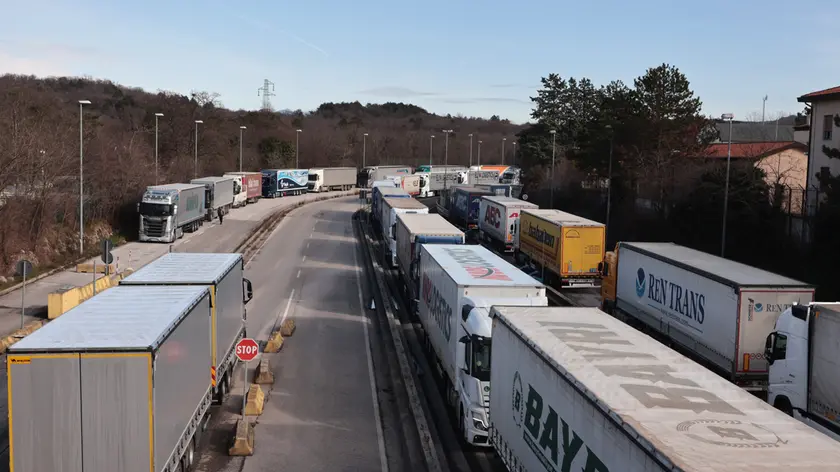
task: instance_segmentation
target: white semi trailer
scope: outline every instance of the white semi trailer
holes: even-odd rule
[[[505,252],[514,252],[514,236],[518,230],[520,214],[523,209],[538,209],[538,205],[516,198],[501,196],[485,196],[481,197],[478,222],[481,240],[487,244],[503,248]]]
[[[776,322],[774,331],[767,337],[765,355],[770,364],[769,371],[768,403],[839,441],[840,433],[840,362],[840,303],[811,303],[793,305],[784,311]]]
[[[594,308],[567,308],[493,307],[491,439],[501,459],[510,471],[663,472],[821,472],[835,469],[840,460],[840,444],[776,410],[769,405],[639,331]]]
[[[548,306],[544,286],[482,246],[423,244],[421,248],[419,273],[421,273],[419,317],[431,353],[435,358],[438,371],[443,380],[448,404],[452,406],[456,415],[461,435],[470,445],[489,446],[488,435],[490,408],[491,329],[489,308],[494,305]]]
[[[17,472],[180,472],[193,466],[196,448],[212,402],[212,390],[208,373],[208,354],[211,349],[211,292],[206,286],[176,287],[140,287],[118,286],[96,295],[12,346],[7,354],[10,471]]]

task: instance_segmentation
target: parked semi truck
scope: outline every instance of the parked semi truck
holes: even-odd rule
[[[518,237],[519,248],[515,250],[516,260],[529,262],[538,268],[545,267],[546,284],[567,288],[596,287],[601,282],[597,267],[603,260],[605,244],[605,225],[600,223],[554,209],[523,209],[520,214]]]
[[[410,166],[395,165],[393,166],[369,166],[362,168],[357,175],[357,186],[360,188],[369,188],[374,181],[383,180],[389,175],[409,175],[413,172]]]
[[[780,315],[766,341],[765,356],[769,363],[768,403],[840,442],[840,420],[837,415],[840,410],[840,346],[840,303],[804,303],[791,305]]]
[[[120,286],[101,292],[13,345],[7,353],[9,428],[9,458],[11,471],[124,472],[178,472],[189,469],[195,461],[195,450],[212,402],[212,391],[207,372],[207,354],[211,348],[211,294],[206,286],[176,287],[138,287]]]
[[[235,344],[245,336],[246,305],[253,297],[252,283],[244,277],[244,261],[241,254],[233,253],[181,253],[173,252],[162,256],[121,281],[119,286],[192,286],[203,287],[209,290],[213,301],[210,311],[211,345],[205,352],[204,372],[217,402],[223,402],[230,390],[233,370],[237,360],[235,354]],[[206,371],[206,366],[210,366],[210,372]]]
[[[808,303],[813,300],[814,288],[805,283],[689,248],[670,243],[620,242],[614,252],[608,253],[600,269],[603,274],[602,293],[602,309],[622,320],[643,328],[739,386],[760,396],[767,391],[767,361],[764,356],[765,340],[782,312],[794,303]]]
[[[454,187],[461,184],[462,177],[465,171],[458,171],[445,169],[431,172],[416,173],[420,177],[419,186],[420,186],[419,193],[420,197],[425,198],[441,194],[446,189]]]
[[[518,199],[527,200],[528,196],[522,194],[523,185],[513,184],[501,184],[498,183],[494,184],[478,184],[473,186],[480,189],[488,190],[493,194],[497,196],[504,196]]]
[[[395,187],[379,186],[373,188],[372,193],[371,216],[375,222],[375,225],[381,232],[383,229],[380,224],[382,198],[401,198],[408,199],[411,197],[403,189]]]
[[[468,168],[463,166],[457,165],[421,165],[415,168],[414,173],[444,172],[456,172],[468,170]]]
[[[482,197],[493,195],[490,191],[469,186],[461,186],[454,189],[451,200],[451,204],[449,216],[450,221],[457,226],[465,230],[469,239],[472,234],[477,234],[479,221],[480,204]]]
[[[262,174],[259,172],[230,172],[223,175],[228,176],[236,176],[241,177],[240,185],[245,193],[245,199],[248,204],[256,202],[262,195]]]
[[[404,175],[390,175],[385,178],[394,181],[397,186],[404,189],[408,194],[414,197],[420,195],[420,187],[422,179],[420,175]]]
[[[356,167],[332,167],[330,168],[317,168],[309,169],[308,180],[308,192],[325,192],[339,190],[349,190],[355,187],[357,171]]]
[[[387,244],[387,259],[392,269],[397,267],[396,231],[397,219],[400,214],[428,214],[428,208],[420,202],[412,198],[386,198],[382,199],[380,220],[382,229],[382,233]]]
[[[143,242],[162,242],[171,243],[182,237],[184,232],[192,232],[202,225],[205,217],[205,189],[204,185],[178,183],[147,187],[137,208],[139,215],[139,240]]]
[[[395,231],[399,272],[402,278],[406,298],[409,302],[409,309],[411,314],[417,316],[420,274],[419,270],[420,248],[421,244],[465,244],[464,233],[438,214],[399,214]]]
[[[473,186],[478,185],[487,185],[498,184],[500,179],[498,171],[492,170],[469,170],[471,171],[465,172],[460,176],[462,181],[458,183],[468,184]]]
[[[479,225],[480,237],[485,243],[502,249],[506,252],[513,252],[513,246],[514,236],[518,230],[520,214],[523,209],[538,209],[538,205],[514,198],[501,196],[483,196],[480,201]]]
[[[456,416],[461,434],[470,445],[490,446],[488,439],[490,423],[491,320],[489,311],[492,305],[547,306],[545,287],[484,247],[476,245],[449,245],[423,244],[421,248],[419,274],[422,279],[420,292],[419,319],[425,334],[426,344],[436,360],[435,364],[444,384],[445,398]],[[503,385],[499,390],[508,389],[509,385]]]
[[[205,202],[206,220],[210,221],[218,217],[219,211],[224,215],[228,213],[233,205],[234,197],[234,179],[231,177],[222,177],[212,176],[192,180],[191,183],[204,185],[205,189]]]
[[[266,169],[262,171],[262,196],[268,198],[284,197],[288,195],[298,195],[306,193],[308,186],[308,169]]]
[[[549,307],[544,308],[494,307],[490,397],[492,443],[509,471],[649,472],[824,471],[834,468],[840,459],[840,444],[773,409],[765,403],[640,332],[594,308]]]
[[[233,179],[233,201],[232,208],[238,208],[247,205],[247,189],[243,186],[242,175],[235,175],[225,174],[224,177],[228,177]]]

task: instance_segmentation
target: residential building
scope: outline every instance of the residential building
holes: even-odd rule
[[[807,174],[807,187],[809,191],[808,209],[810,214],[816,211],[819,199],[817,195],[820,191],[819,175],[835,175],[840,174],[840,159],[830,159],[823,150],[824,147],[833,148],[840,148],[840,130],[835,123],[835,116],[840,115],[840,86],[813,92],[798,97],[798,101],[810,105],[811,124],[809,134],[809,156]]]
[[[731,160],[738,165],[742,165],[746,163],[764,171],[766,183],[773,189],[774,197],[778,196],[777,203],[784,210],[794,214],[801,214],[807,181],[808,158],[806,152],[808,148],[805,144],[791,140],[783,142],[766,141],[760,142],[743,142],[731,144]],[[729,143],[713,143],[707,149],[704,158],[714,162],[725,162],[729,151]]]

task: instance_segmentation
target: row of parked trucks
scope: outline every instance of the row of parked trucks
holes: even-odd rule
[[[220,176],[212,176],[194,179],[187,184],[182,183],[148,186],[137,206],[139,217],[139,241],[171,243],[182,237],[185,232],[194,232],[206,222],[227,214],[231,209],[254,203],[262,197],[273,198],[312,192],[321,192],[352,189],[355,185],[356,168],[351,167],[299,169],[265,169],[260,172],[230,172]]]
[[[508,197],[482,194],[479,201],[479,238],[498,253],[469,241],[470,220],[446,219],[418,206],[402,188],[382,188],[373,190],[371,220],[387,243],[382,245],[402,281],[411,314],[417,317],[463,439],[474,446],[493,446],[510,471],[564,470],[603,471],[645,471],[826,470],[840,459],[840,445],[816,430],[840,440],[835,416],[839,410],[840,304],[813,304],[813,286],[672,243],[619,243],[614,251],[604,252],[604,227],[599,223]],[[601,286],[602,307],[549,307],[545,285],[501,257],[508,250],[531,262],[541,263],[571,290],[576,280]],[[452,189],[469,203],[475,189]],[[769,404],[762,400],[769,387]],[[790,415],[816,427],[810,428]]]
[[[241,254],[205,253],[167,253],[121,281],[119,286],[99,293],[10,347],[7,354],[9,453],[10,471],[117,472],[186,472],[196,463],[196,448],[209,418],[211,404],[223,402],[229,391],[236,361],[235,344],[245,336],[246,304],[252,299],[252,285],[244,276],[244,262]]]
[[[392,180],[396,182],[398,187],[405,189],[410,195],[420,198],[425,198],[438,195],[447,188],[459,185],[492,185],[502,183],[513,185],[519,185],[519,169],[514,166],[502,166],[492,165],[478,166],[438,165],[422,165],[412,170],[410,166],[371,166],[363,168],[357,175],[357,185],[361,188],[372,188],[375,181]]]

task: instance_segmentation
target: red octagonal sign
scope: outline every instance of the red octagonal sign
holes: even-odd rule
[[[259,346],[257,342],[250,338],[244,338],[238,342],[235,349],[235,353],[238,359],[245,362],[248,362],[254,359],[259,353]]]

